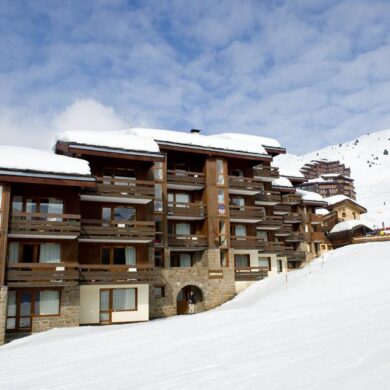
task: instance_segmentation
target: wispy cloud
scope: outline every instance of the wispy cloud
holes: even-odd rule
[[[390,4],[387,0],[293,1],[230,1],[212,0],[200,2],[176,1],[140,1],[110,0],[61,2],[0,0],[0,132],[3,142],[46,147],[55,131],[80,127],[101,129],[122,126],[151,126],[186,130],[193,127],[200,127],[211,133],[230,130],[275,136],[293,152],[301,152],[355,137],[367,131],[390,127]]]

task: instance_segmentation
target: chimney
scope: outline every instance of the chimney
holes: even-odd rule
[[[201,130],[197,129],[191,129],[190,133],[191,132],[193,134],[200,134]]]

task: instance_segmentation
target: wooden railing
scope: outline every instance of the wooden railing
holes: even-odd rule
[[[264,215],[264,209],[260,207],[256,206],[241,206],[231,205],[229,206],[230,212],[230,218],[244,218],[261,219]]]
[[[311,236],[311,240],[314,241],[324,241],[325,237],[324,233],[322,232],[312,232]]]
[[[260,180],[253,178],[241,176],[229,176],[229,188],[253,191],[261,191],[263,188],[263,182]]]
[[[264,267],[254,266],[252,267],[243,267],[235,268],[235,280],[238,281],[253,281],[260,280],[267,277],[268,275],[268,268]]]
[[[169,235],[168,238],[168,246],[172,248],[179,248],[198,249],[205,248],[208,246],[207,237],[202,235],[180,235],[176,234],[178,235]]]
[[[298,262],[305,261],[306,257],[306,252],[297,250],[295,250],[292,248],[286,248],[286,251],[285,251],[287,258],[288,261],[296,261]]]
[[[286,214],[291,212],[291,207],[290,205],[286,205],[281,204],[273,206],[273,210],[275,214],[279,213],[280,214]]]
[[[302,215],[296,214],[291,214],[293,213],[286,215],[285,214],[284,219],[283,217],[284,223],[300,223],[304,220],[303,219]]]
[[[313,224],[318,224],[322,223],[323,219],[323,216],[321,215],[311,214],[307,214],[309,215],[305,215],[305,222],[307,222]]]
[[[7,282],[8,286],[13,287],[26,286],[30,287],[39,286],[62,286],[77,285],[79,279],[78,262],[73,263],[19,263],[9,264],[7,268]]]
[[[168,170],[167,173],[167,182],[170,183],[176,183],[192,185],[205,185],[205,174],[201,172],[195,172],[180,170]]]
[[[81,220],[81,239],[106,240],[130,240],[150,241],[154,240],[155,230],[154,222],[138,221],[113,221],[109,222],[100,220]]]
[[[254,176],[263,177],[267,177],[278,178],[279,176],[279,169],[275,167],[263,166],[257,166],[253,168],[253,170]]]
[[[92,264],[79,264],[80,278],[80,282],[84,284],[105,283],[125,283],[148,282],[153,281],[154,277],[153,273],[154,267],[150,264],[126,265],[114,265]]]
[[[297,242],[304,241],[304,234],[300,232],[294,232],[288,236],[285,237],[285,241],[288,242]]]
[[[72,214],[57,214],[39,213],[17,212],[13,211],[11,215],[11,222],[9,232],[10,234],[51,235],[72,236],[79,235],[80,231],[80,215]]]
[[[277,203],[281,201],[281,197],[279,193],[274,191],[263,191],[255,195],[255,201],[273,203]]]
[[[298,204],[300,203],[302,199],[299,195],[295,194],[284,194],[286,195],[282,195],[282,203],[289,204]]]
[[[282,226],[282,228],[275,231],[275,235],[278,236],[287,236],[293,233],[292,228],[291,226]]]
[[[265,252],[269,253],[284,254],[285,250],[285,247],[283,243],[277,242],[268,242],[265,244],[264,251]]]
[[[265,216],[262,219],[257,225],[263,227],[263,228],[270,227],[268,228],[282,227],[283,223],[283,219],[282,216],[267,216],[269,215]]]
[[[108,177],[96,177],[96,187],[83,190],[83,194],[88,195],[94,195],[110,197],[129,198],[146,198],[152,200],[154,196],[154,181],[147,181],[124,178]]]
[[[175,202],[168,202],[168,216],[172,216],[193,217],[206,217],[206,208],[205,204],[201,203],[195,203]]]
[[[231,244],[231,247],[237,249],[263,249],[265,244],[264,240],[256,236],[231,236],[230,240]]]

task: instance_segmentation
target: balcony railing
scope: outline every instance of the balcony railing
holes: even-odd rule
[[[284,216],[283,221],[284,219],[284,223],[292,224],[293,223],[300,223],[304,220],[303,219],[302,215],[297,214],[293,214],[291,213],[289,214]]]
[[[286,195],[282,195],[282,203],[287,204],[298,204],[300,203],[302,199],[299,195],[295,194],[284,194]]]
[[[257,224],[258,229],[262,230],[266,230],[268,229],[273,230],[281,228],[283,224],[283,218],[280,216],[270,216],[266,215],[268,216],[264,216],[262,220]]]
[[[305,261],[306,257],[306,252],[297,250],[295,250],[292,248],[286,248],[286,252],[287,260],[290,261],[300,262]]]
[[[264,240],[256,236],[231,236],[230,243],[231,241],[231,247],[235,249],[263,249],[265,244]]]
[[[7,284],[11,287],[19,287],[26,286],[31,287],[64,286],[77,285],[79,279],[78,262],[72,263],[16,263],[8,265],[7,270]]]
[[[278,236],[287,236],[293,233],[292,228],[291,226],[282,226],[282,228],[276,231],[275,230],[275,235]]]
[[[149,282],[154,281],[153,269],[153,265],[149,264],[131,265],[114,265],[92,264],[79,264],[80,278],[80,282],[84,284],[91,284],[98,283],[102,284],[109,283],[126,283]]]
[[[323,220],[323,216],[321,215],[311,214],[307,214],[309,215],[305,215],[305,222],[307,222],[313,224],[321,224]]]
[[[253,281],[260,280],[267,277],[269,269],[265,267],[254,266],[252,267],[243,267],[235,268],[235,280],[238,281]]]
[[[193,186],[205,186],[205,174],[201,172],[195,172],[180,170],[167,170],[167,180],[168,184],[177,184]]]
[[[256,194],[255,200],[256,204],[266,204],[275,205],[281,202],[281,197],[279,193],[278,192],[270,191],[261,191],[260,193]]]
[[[90,197],[95,196],[115,198],[119,198],[124,200],[129,199],[142,199],[150,201],[154,198],[154,181],[147,181],[124,178],[108,177],[96,177],[96,187],[83,190],[82,196]]]
[[[229,206],[230,212],[230,218],[232,219],[236,218],[245,219],[261,219],[264,215],[264,209],[256,206],[241,206],[231,205]]]
[[[264,252],[270,253],[274,253],[280,255],[284,254],[285,252],[285,247],[283,243],[277,242],[267,242],[265,245]]]
[[[317,242],[324,241],[325,237],[324,233],[322,232],[312,232],[311,236],[311,240]]]
[[[274,206],[273,209],[275,215],[285,215],[290,213],[291,211],[291,206],[289,205],[285,205],[279,204]]]
[[[206,236],[200,235],[183,235],[178,234],[174,235],[168,235],[168,246],[172,249],[201,249],[207,248],[208,244]]]
[[[9,234],[19,235],[23,235],[46,236],[44,235],[60,236],[72,238],[79,235],[80,231],[80,215],[72,214],[57,214],[39,213],[17,212],[13,211],[11,217],[11,222],[9,232]]]
[[[288,236],[285,237],[285,241],[288,242],[299,242],[304,241],[304,234],[300,232],[294,232]]]
[[[246,191],[257,192],[261,191],[263,188],[263,182],[257,179],[248,177],[240,176],[229,176],[229,189]]]
[[[168,202],[168,217],[172,216],[177,217],[201,218],[206,218],[206,208],[205,204],[201,203],[196,203],[174,202]]]
[[[274,179],[279,177],[279,169],[275,167],[262,166],[257,166],[253,168],[253,173],[255,177],[267,178],[271,178]]]
[[[128,241],[139,242],[149,242],[154,240],[155,230],[154,222],[138,221],[113,221],[91,220],[81,220],[81,240],[88,241],[111,241],[124,242]]]

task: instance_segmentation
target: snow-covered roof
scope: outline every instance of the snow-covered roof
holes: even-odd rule
[[[162,143],[166,142],[172,144],[186,145],[211,149],[225,150],[233,152],[247,153],[259,155],[267,155],[266,151],[260,144],[256,144],[243,140],[237,140],[219,136],[220,135],[207,136],[195,133],[159,129],[139,128],[130,128],[125,133],[130,134],[152,138],[157,142]]]
[[[90,146],[110,148],[131,151],[155,153],[159,153],[159,148],[157,143],[152,138],[131,134],[125,131],[68,131],[59,134],[55,137],[54,144],[58,141],[73,143]]]
[[[239,133],[219,133],[221,134],[212,135],[212,137],[220,137],[229,139],[233,140],[242,141],[247,143],[254,144],[258,145],[260,148],[265,147],[272,147],[281,148],[281,144],[275,139],[273,138],[254,135]]]
[[[272,186],[277,187],[286,187],[293,188],[293,186],[290,180],[284,177],[280,177],[272,181]]]
[[[307,183],[322,183],[326,181],[326,180],[321,177],[316,177],[318,178],[309,179],[308,178]]]
[[[330,173],[328,174],[321,174],[321,177],[324,178],[336,178],[341,177],[345,179],[346,180],[352,181],[354,180],[350,177],[345,175],[334,173]]]
[[[315,214],[320,215],[326,215],[330,213],[327,209],[323,208],[319,208],[315,210]]]
[[[360,220],[349,220],[347,221],[341,222],[335,225],[330,232],[331,234],[334,233],[351,230],[359,226],[363,226],[367,228],[371,229],[366,223]]]
[[[34,172],[39,172],[72,175],[81,175],[83,176],[91,174],[88,162],[81,159],[53,154],[53,152],[17,146],[1,146],[0,148],[0,169]]]
[[[303,174],[298,170],[281,167],[280,169],[279,167],[279,172],[280,176],[287,177],[301,178],[303,179],[305,178]]]
[[[349,201],[356,205],[357,206],[365,210],[366,210],[365,208],[354,200],[350,198],[345,195],[333,195],[335,196],[325,197],[324,200],[329,204],[327,205],[332,206],[338,203],[345,201]]]
[[[315,192],[298,189],[295,191],[301,196],[304,201],[306,200],[307,201],[324,202],[324,200],[321,195]]]

